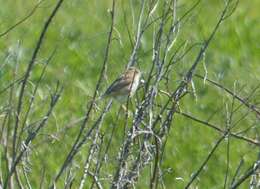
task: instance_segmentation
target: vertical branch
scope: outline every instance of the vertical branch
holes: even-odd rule
[[[145,5],[145,0],[142,0],[141,3],[141,10],[139,16],[137,28],[137,31],[135,40],[136,40],[132,53],[130,57],[130,59],[128,63],[127,68],[135,65],[136,61],[136,56],[138,48],[139,50],[141,39],[143,32],[141,32],[142,26],[143,17],[144,13]]]
[[[156,138],[158,137],[154,137],[155,139],[156,150],[155,155],[154,166],[152,174],[152,177],[150,181],[150,189],[156,189],[158,186],[159,173],[159,169],[160,163],[161,153],[160,148],[161,150],[160,141]]]
[[[95,104],[97,94],[101,84],[106,68],[108,61],[109,54],[112,40],[113,29],[114,27],[115,8],[116,0],[113,0],[111,15],[111,23],[110,30],[108,35],[107,44],[105,51],[105,55],[104,57],[103,64],[99,77],[98,81],[95,88],[93,97],[89,107],[86,113],[82,124],[81,125],[77,136],[70,151],[66,157],[57,175],[55,176],[54,181],[51,185],[50,188],[54,188],[55,182],[57,182],[60,177],[64,171],[65,169],[72,160],[76,154],[77,152],[77,147],[80,143],[79,142],[81,137],[83,133],[83,131],[89,119],[90,114]]]
[[[101,155],[101,149],[100,151],[100,155],[98,159],[99,159],[98,164],[97,162],[95,170],[94,174],[94,177],[98,176],[101,168],[104,162],[107,155],[108,155],[108,151],[111,145],[114,134],[114,133],[116,126],[114,123],[113,127],[108,143],[106,146],[103,157]],[[94,187],[94,183],[95,183],[93,180],[91,187],[92,188]]]
[[[94,139],[89,150],[88,155],[86,161],[84,165],[84,173],[81,179],[80,185],[79,189],[83,189],[84,188],[84,184],[86,180],[87,175],[89,174],[89,170],[90,164],[95,152],[95,148],[97,147],[97,142],[99,134],[102,124],[103,119],[105,115],[111,107],[112,103],[109,103],[104,109],[101,114],[99,118],[96,122],[93,127],[94,129],[96,126],[96,132],[94,138]],[[84,142],[88,137],[88,135],[85,135],[85,136],[80,144],[83,144]],[[76,147],[79,149],[81,146]]]
[[[26,139],[23,143],[23,147],[21,151],[19,153],[15,160],[14,159],[10,170],[7,174],[7,176],[4,183],[3,189],[6,189],[8,185],[10,179],[15,171],[17,166],[22,159],[24,155],[24,154],[28,149],[29,144],[33,141],[38,134],[41,129],[45,126],[54,108],[60,97],[61,91],[62,93],[62,88],[59,88],[59,84],[58,83],[54,93],[51,97],[49,108],[47,112],[35,130],[28,134],[27,138]]]
[[[26,127],[26,122],[28,119],[28,117],[30,113],[33,103],[35,99],[36,93],[45,73],[48,65],[49,63],[52,59],[55,54],[56,50],[57,49],[55,49],[44,65],[39,78],[36,83],[33,91],[31,97],[27,110],[26,109],[25,114],[23,122],[21,126],[21,131],[18,137],[17,144],[18,147],[21,141],[22,136],[25,125]]]
[[[230,162],[230,136],[228,133],[227,138],[227,148],[226,157],[227,161],[226,170],[224,183],[224,187],[223,188],[225,189],[227,185],[228,179],[229,170]],[[229,133],[231,128],[229,127],[231,127],[232,119],[233,119],[234,105],[235,98],[234,97],[232,98],[231,109],[229,115],[228,114],[227,116],[226,132],[228,132]],[[227,115],[228,113],[228,111],[227,109]]]
[[[63,2],[63,0],[59,0],[56,5],[51,14],[48,18],[44,25],[39,38],[34,49],[31,59],[26,70],[24,78],[22,82],[21,87],[19,94],[18,101],[17,110],[15,118],[15,122],[13,136],[13,142],[12,146],[13,152],[13,156],[12,158],[14,163],[16,156],[16,146],[17,132],[19,125],[21,110],[22,110],[23,100],[25,90],[27,82],[29,78],[34,65],[38,54],[41,47],[47,31],[52,20],[56,14]]]

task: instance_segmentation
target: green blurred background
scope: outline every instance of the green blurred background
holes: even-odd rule
[[[65,86],[61,99],[48,123],[37,139],[33,142],[29,170],[30,179],[33,188],[38,188],[43,168],[45,171],[44,186],[48,186],[63,161],[71,146],[78,131],[80,123],[72,127],[66,128],[68,124],[84,115],[88,102],[93,94],[102,65],[111,20],[109,10],[112,2],[107,0],[99,1],[75,0],[71,1],[65,1],[52,23],[48,31],[30,79],[31,83],[28,87],[28,92],[34,86],[33,82],[37,80],[44,64],[56,47],[57,52],[47,68],[46,73],[38,91],[30,122],[46,109],[46,98],[49,94],[49,88],[54,88],[58,80]],[[259,63],[260,55],[260,25],[259,0],[240,1],[237,8],[232,16],[223,22],[205,55],[203,62],[207,69],[208,77],[217,81],[241,96],[246,98],[259,83],[260,79],[260,67]],[[165,188],[183,188],[194,171],[198,169],[220,135],[215,131],[200,125],[177,114],[172,124],[162,164],[163,177]],[[45,0],[29,19],[4,36],[0,38],[0,90],[6,86],[16,77],[22,76],[30,59],[37,40],[42,29],[44,22],[55,5],[55,0]],[[108,65],[108,81],[102,82],[102,91],[121,73],[127,63],[131,53],[131,44],[127,33],[126,22],[130,29],[130,33],[133,37],[136,31],[136,26],[133,22],[133,13],[136,17],[141,5],[139,1],[120,1],[116,3],[115,27]],[[212,118],[212,122],[224,129],[226,124],[226,109],[231,109],[232,97],[226,95],[221,91],[195,78],[194,81],[197,97],[189,96],[179,104],[181,110],[204,119],[209,118],[217,109],[221,110]],[[177,45],[185,41],[188,45],[205,40],[209,35],[216,23],[224,4],[224,0],[202,0],[198,7],[192,12],[191,17],[181,24],[178,40],[172,50],[177,49]],[[227,159],[227,139],[219,147],[193,186],[200,188],[223,188],[225,176]],[[0,0],[0,34],[29,13],[37,2],[33,0],[22,1],[18,0]],[[241,171],[246,170],[257,158],[258,149],[254,146],[238,140],[230,138],[230,149],[229,180],[233,175],[242,157],[245,161]],[[143,39],[138,59],[138,66],[146,77],[151,65],[152,55],[150,51],[152,47],[152,31],[148,30]],[[172,87],[176,87],[180,79],[180,75],[184,73],[194,60],[199,48],[195,48],[183,59],[172,79]],[[251,112],[233,131],[240,131],[255,123],[255,127],[245,134],[251,138],[255,138],[260,131],[259,124],[255,119],[255,115]],[[116,157],[123,139],[121,126],[123,118],[118,123],[114,139],[112,143],[115,147],[110,152],[110,162]],[[76,175],[81,175],[83,170],[82,166],[87,154],[88,145],[85,145],[73,164]],[[116,116],[119,106],[114,104],[103,126],[104,132],[109,132],[116,120]],[[149,188],[149,167],[142,172],[142,177],[138,180],[137,188]],[[194,3],[187,0],[185,1],[178,1],[179,5],[177,13],[179,17]],[[2,110],[8,103],[8,91],[0,96],[0,106]],[[258,89],[249,101],[255,104],[260,103],[260,92]],[[242,107],[238,113],[233,116],[236,121],[249,110]],[[197,72],[203,75],[205,71],[201,62]],[[248,182],[245,182],[240,188],[248,188]],[[104,168],[113,170],[113,166],[109,164]],[[30,91],[25,94],[30,97]],[[56,186],[62,187],[62,182]],[[95,120],[94,114],[91,120]],[[19,95],[17,90],[15,96]]]

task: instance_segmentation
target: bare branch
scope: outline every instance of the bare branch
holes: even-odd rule
[[[226,134],[224,135],[220,138],[219,138],[214,146],[206,158],[201,165],[198,170],[194,173],[193,174],[191,179],[185,187],[185,189],[188,189],[196,178],[197,178],[200,173],[203,169],[204,167],[208,162],[214,153],[215,151],[226,136]]]
[[[23,101],[24,94],[27,82],[30,76],[30,74],[32,70],[35,63],[35,61],[39,52],[40,48],[41,47],[47,31],[52,20],[56,14],[60,7],[63,1],[64,0],[59,0],[56,5],[51,14],[48,18],[44,25],[39,38],[36,44],[36,46],[32,55],[32,57],[29,63],[28,64],[24,78],[22,82],[21,88],[19,94],[18,104],[17,109],[15,120],[15,123],[13,137],[13,142],[12,146],[13,150],[13,164],[16,158],[16,149],[17,131],[19,124],[20,118],[20,114],[22,109]]]
[[[4,31],[5,32],[0,33],[0,38],[7,34],[15,28],[30,18],[35,12],[39,6],[44,0],[42,0],[38,2],[29,13],[28,15],[27,15],[22,19],[10,27]]]

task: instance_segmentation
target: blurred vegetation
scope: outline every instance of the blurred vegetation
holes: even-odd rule
[[[58,80],[64,87],[64,91],[46,127],[41,130],[40,135],[33,141],[28,171],[29,179],[33,188],[39,188],[39,179],[45,171],[44,187],[47,187],[59,169],[74,140],[79,128],[79,123],[70,127],[70,123],[84,116],[88,103],[91,99],[102,65],[111,20],[109,10],[112,2],[107,0],[97,1],[74,0],[65,1],[52,22],[42,46],[25,95],[30,96],[35,83],[39,78],[42,68],[55,49],[56,53],[49,64],[36,96],[29,122],[33,121],[46,110],[47,97]],[[237,8],[232,16],[223,22],[205,54],[203,61],[199,66],[197,73],[204,75],[207,68],[208,77],[220,83],[242,97],[247,98],[260,81],[260,49],[259,0],[240,1]],[[166,188],[183,188],[189,180],[193,172],[197,170],[212,148],[219,137],[218,133],[180,115],[176,114],[173,120],[162,163],[163,179]],[[31,56],[44,23],[54,6],[56,1],[44,0],[30,18],[4,36],[0,38],[0,90],[4,89],[9,83],[23,75]],[[101,83],[103,91],[123,70],[129,59],[132,47],[129,35],[133,38],[136,31],[136,24],[132,15],[138,15],[140,7],[140,2],[136,0],[130,1],[117,1],[116,6],[115,25],[112,44],[108,62],[107,81]],[[231,109],[233,100],[231,96],[225,95],[222,90],[215,88],[195,76],[193,80],[197,95],[189,95],[179,104],[180,110],[202,118],[210,118],[216,110],[220,112],[211,118],[212,122],[224,129],[226,125],[227,111]],[[184,42],[186,46],[201,42],[208,37],[216,23],[219,15],[224,5],[223,0],[202,0],[189,18],[181,25],[178,39],[172,51],[177,50],[178,46]],[[223,188],[225,178],[227,159],[227,139],[217,150],[193,185],[199,188]],[[0,0],[0,34],[29,13],[38,1],[32,0],[23,1],[17,0],[8,1]],[[259,150],[256,146],[230,138],[230,158],[228,179],[232,178],[241,159],[245,161],[240,172],[245,172],[257,158]],[[117,125],[108,160],[112,161],[117,157],[123,138],[124,127],[119,127],[124,124],[124,115],[117,120],[118,104],[114,103],[106,118],[102,128],[103,133],[110,133],[113,123]],[[152,49],[153,27],[143,37],[139,52],[137,66],[142,70],[145,79],[148,74],[152,58]],[[198,52],[199,47],[195,47],[178,64],[170,82],[173,90],[177,85],[185,71],[189,68]],[[253,138],[260,134],[260,123],[255,120],[255,116],[252,112],[233,130],[237,132],[245,129],[254,123],[256,125],[246,134]],[[83,174],[83,164],[85,160],[88,148],[87,143],[77,156],[72,166],[77,177]],[[137,188],[148,188],[150,175],[149,166],[142,172],[142,176],[138,181]],[[1,114],[9,103],[9,91],[0,94],[0,123],[3,122]],[[179,17],[194,3],[191,1],[178,1],[177,17]],[[260,101],[260,90],[256,90],[251,102],[258,105]],[[242,107],[240,113],[235,115],[233,119],[237,120],[249,109]],[[11,104],[15,107],[17,103],[18,89]],[[114,169],[113,164],[107,164],[104,169]],[[248,189],[249,180],[240,186]],[[142,94],[141,89],[136,96],[140,98]],[[91,116],[92,121],[96,119],[94,112]],[[62,181],[56,187],[62,188]],[[240,106],[236,101],[234,106]],[[159,94],[157,98],[164,98]]]

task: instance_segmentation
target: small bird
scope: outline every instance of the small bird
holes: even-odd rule
[[[101,97],[102,98],[111,97],[122,103],[126,102],[128,98],[132,97],[135,93],[137,89],[140,82],[141,77],[141,73],[140,70],[134,67],[130,67],[119,77],[109,86],[105,92]]]

